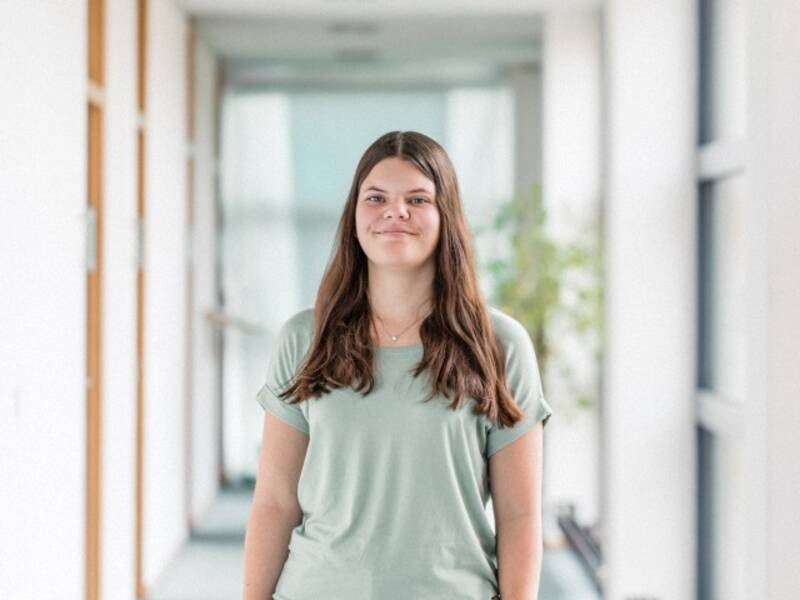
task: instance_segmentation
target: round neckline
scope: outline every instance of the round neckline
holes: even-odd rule
[[[411,345],[392,347],[374,347],[374,350],[380,353],[387,353],[391,354],[404,353],[409,353],[421,350],[423,348],[423,344],[414,344],[416,345]]]

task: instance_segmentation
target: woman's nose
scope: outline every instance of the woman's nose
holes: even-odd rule
[[[387,207],[384,213],[384,217],[392,216],[396,215],[400,218],[407,218],[409,213],[405,204],[401,201],[394,201],[387,204]]]

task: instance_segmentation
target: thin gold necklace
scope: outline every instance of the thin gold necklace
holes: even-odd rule
[[[377,313],[374,313],[377,319],[379,320],[384,331],[389,337],[391,341],[396,342],[402,334],[406,332],[409,329],[415,324],[427,316],[427,314],[417,319],[399,333],[395,335],[389,333],[387,329],[383,320]]]

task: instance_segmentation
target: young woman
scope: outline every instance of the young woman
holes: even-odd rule
[[[358,165],[338,229],[335,254],[321,282],[314,307],[293,314],[281,327],[258,400],[265,410],[262,452],[245,544],[245,600],[492,600],[536,600],[541,562],[541,482],[543,429],[552,412],[544,398],[534,348],[527,332],[519,322],[484,301],[477,280],[472,245],[452,164],[442,146],[418,132],[391,131],[369,146]],[[484,507],[492,495],[494,529]]]

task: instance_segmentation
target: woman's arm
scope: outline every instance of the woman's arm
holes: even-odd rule
[[[537,600],[543,551],[541,492],[542,481],[543,426],[541,421],[529,431],[491,456],[489,460],[489,474],[496,529],[499,589],[502,600]]]
[[[290,513],[277,508],[259,507],[254,505],[249,516],[245,540],[244,600],[271,600],[277,582],[288,554],[288,545],[292,529],[301,521]]]
[[[304,433],[276,418],[269,413],[265,413],[260,464],[245,536],[244,557],[244,600],[271,600],[274,591],[288,554],[288,547],[292,529],[302,521],[302,513],[297,500],[297,485],[304,460],[309,438]]]

